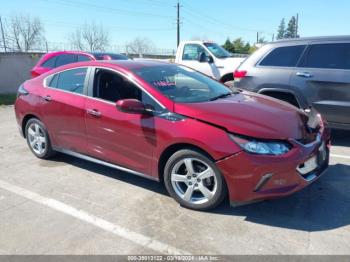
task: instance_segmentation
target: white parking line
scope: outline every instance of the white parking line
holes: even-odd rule
[[[350,159],[350,156],[344,155],[334,154],[330,154],[331,157],[339,158]]]
[[[165,243],[156,240],[141,234],[134,232],[128,229],[87,213],[87,212],[77,209],[62,202],[49,198],[42,196],[36,193],[20,187],[11,184],[4,181],[0,180],[0,188],[8,191],[30,200],[66,214],[102,229],[120,237],[127,239],[137,244],[157,252],[165,254],[174,255],[189,255],[190,253],[176,248]]]

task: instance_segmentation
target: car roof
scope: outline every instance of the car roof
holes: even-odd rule
[[[59,51],[49,52],[44,55],[47,55],[52,56],[56,55],[67,54],[77,54],[93,56],[100,55],[118,55],[125,56],[125,55],[117,53],[105,52],[98,52],[80,51],[74,51],[62,50],[64,51]]]
[[[119,55],[126,56],[124,55],[119,53],[105,52],[85,52],[87,53],[95,56],[96,55]]]
[[[47,54],[45,55],[53,55],[68,54],[86,54],[91,55],[91,53],[83,51],[56,51],[52,52],[45,53]]]
[[[174,65],[174,64],[163,61],[154,60],[146,59],[140,59],[138,60],[102,60],[91,62],[96,66],[97,64],[101,66],[106,64],[113,65],[114,65],[130,70],[142,68],[147,67],[152,67],[168,65]]]
[[[270,42],[270,44],[279,43],[299,42],[303,42],[318,41],[350,41],[350,35],[341,35],[339,36],[323,36],[307,37],[295,38],[283,39],[277,40],[273,42]]]

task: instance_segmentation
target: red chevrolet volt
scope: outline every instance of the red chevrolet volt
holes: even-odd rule
[[[171,196],[183,206],[197,210],[214,208],[228,195],[231,205],[239,205],[288,195],[303,188],[316,180],[328,168],[330,135],[320,115],[313,111],[308,115],[295,107],[270,97],[238,90],[233,90],[206,76],[186,67],[162,62],[125,60],[121,61],[92,61],[65,65],[25,82],[19,89],[15,107],[16,115],[21,134],[26,138],[30,150],[39,158],[46,159],[59,152],[162,182]]]

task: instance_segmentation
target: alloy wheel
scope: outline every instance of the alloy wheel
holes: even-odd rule
[[[39,124],[34,122],[28,127],[28,138],[29,144],[32,149],[36,154],[41,155],[45,152],[47,145],[47,140],[45,132]]]
[[[194,204],[202,204],[207,202],[211,200],[214,196],[217,190],[217,181],[214,170],[206,163],[204,161],[197,158],[185,158],[178,161],[173,167],[171,171],[171,183],[173,188],[175,192],[180,198],[189,203]]]

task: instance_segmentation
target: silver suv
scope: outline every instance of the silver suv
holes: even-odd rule
[[[320,112],[332,128],[350,129],[350,36],[338,36],[336,37],[324,37],[304,38],[276,41],[263,46],[243,62],[234,74],[234,86],[246,90],[256,92],[277,98],[283,100],[303,109],[307,109],[313,107]]]

